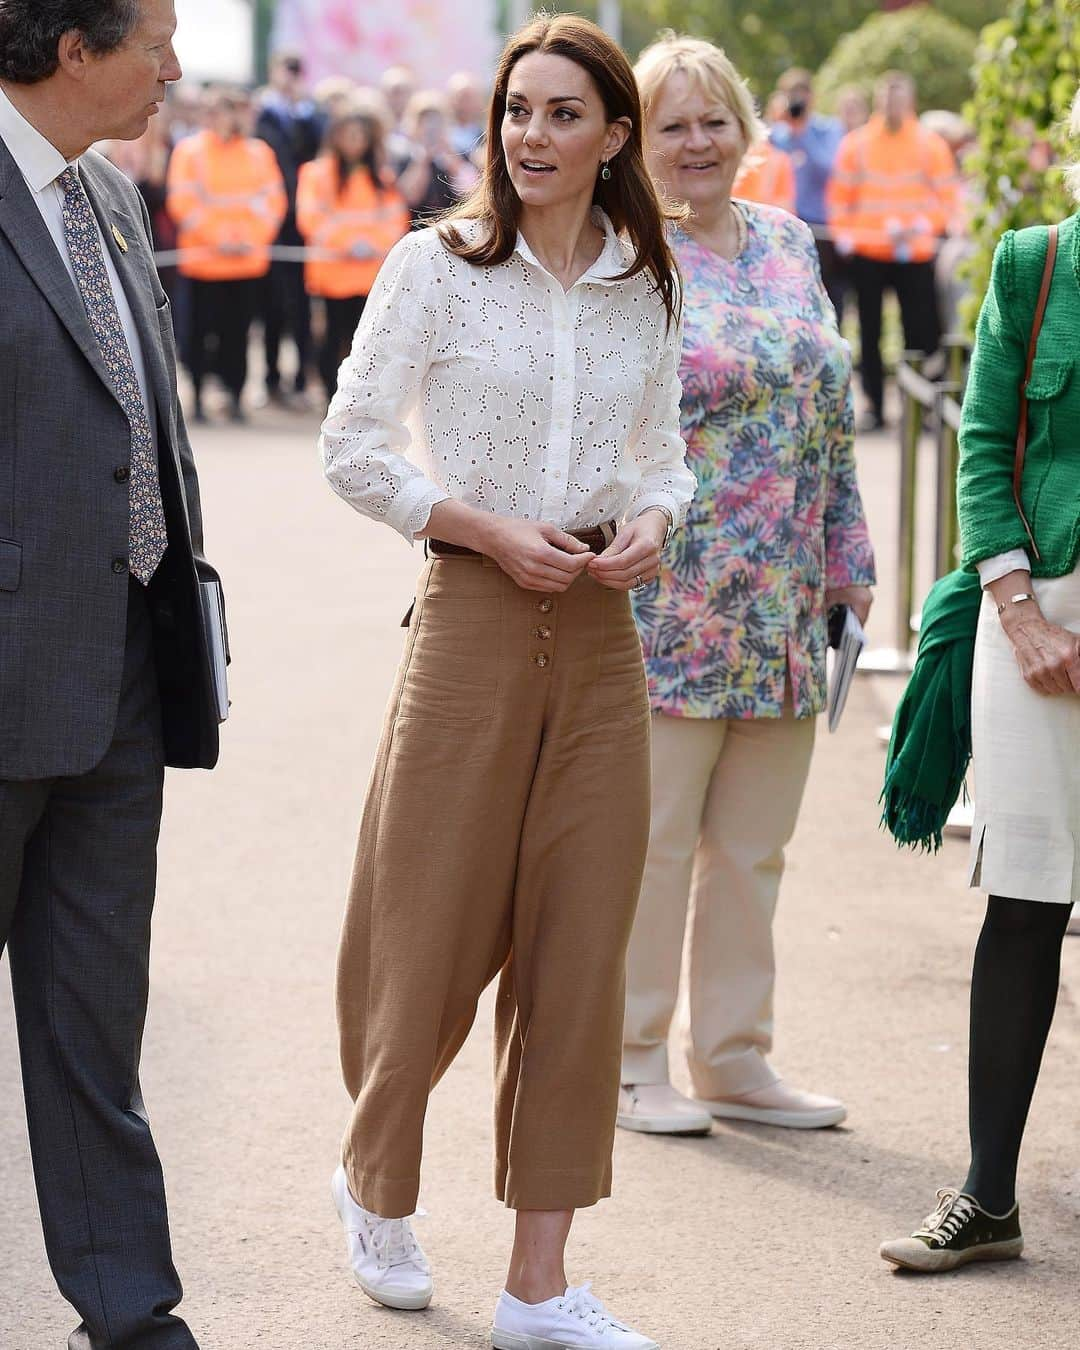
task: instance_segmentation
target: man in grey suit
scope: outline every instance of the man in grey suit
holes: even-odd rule
[[[211,768],[218,757],[218,722],[208,630],[200,612],[200,586],[217,580],[203,557],[197,480],[177,397],[171,317],[153,265],[146,210],[130,182],[88,147],[97,139],[138,137],[181,72],[173,50],[174,0],[0,0],[0,941],[10,960],[30,1139],[46,1247],[58,1285],[81,1318],[68,1350],[193,1350],[195,1339],[174,1311],[182,1292],[172,1261],[163,1180],[139,1087],[140,1046],[147,1002],[149,945],[164,764]]]

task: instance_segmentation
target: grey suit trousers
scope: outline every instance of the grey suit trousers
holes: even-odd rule
[[[124,670],[114,737],[102,761],[80,776],[23,782],[0,781],[0,950],[6,940],[11,970],[30,1141],[47,1252],[59,1288],[83,1320],[68,1341],[69,1350],[194,1350],[195,1340],[173,1311],[182,1291],[172,1260],[162,1172],[141,1097],[138,1071],[148,992],[149,949],[163,783],[161,717],[147,600],[141,586],[130,583]]]

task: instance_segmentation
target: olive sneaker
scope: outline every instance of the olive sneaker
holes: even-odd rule
[[[981,1208],[973,1197],[955,1189],[942,1189],[937,1192],[937,1209],[924,1220],[924,1226],[908,1237],[882,1243],[880,1254],[883,1259],[902,1268],[927,1273],[945,1272],[974,1261],[997,1261],[1019,1258],[1023,1249],[1018,1203],[1005,1215],[992,1215]]]

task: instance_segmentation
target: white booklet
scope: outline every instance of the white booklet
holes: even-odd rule
[[[856,669],[858,660],[867,642],[865,631],[850,606],[846,606],[844,623],[838,647],[832,651],[832,667],[829,685],[828,708],[828,728],[830,733],[835,731],[841,719]]]
[[[229,710],[227,667],[227,648],[223,594],[219,581],[199,581],[199,592],[203,623],[207,639],[218,721],[223,722],[228,718]]]

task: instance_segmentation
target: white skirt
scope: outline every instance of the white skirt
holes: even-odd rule
[[[1080,695],[1042,696],[1031,689],[1022,678],[1012,647],[1002,628],[991,594],[984,593],[976,638],[972,690],[972,728],[975,808],[969,884],[994,895],[1031,901],[1070,903],[1080,897],[1080,729]],[[1080,567],[1062,578],[1034,580],[1032,588],[1047,620],[1080,634]]]

